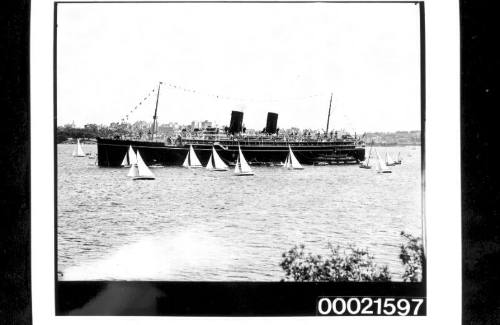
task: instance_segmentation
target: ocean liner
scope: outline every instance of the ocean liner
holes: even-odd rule
[[[117,137],[111,138],[97,138],[97,155],[98,166],[105,167],[120,167],[130,145],[135,150],[139,150],[146,165],[182,166],[191,145],[204,166],[207,163],[214,148],[225,163],[232,166],[236,163],[240,147],[250,165],[271,165],[284,163],[291,149],[301,164],[347,164],[358,163],[364,160],[365,156],[364,143],[358,138],[347,135],[337,136],[336,132],[328,132],[331,108],[331,99],[328,113],[327,128],[325,133],[320,135],[300,134],[280,134],[277,126],[278,114],[268,112],[266,126],[260,134],[247,135],[243,126],[243,112],[232,110],[230,124],[225,130],[209,129],[192,134],[183,133],[174,138],[159,139],[157,135],[158,128],[157,119],[158,99],[161,92],[158,86],[155,111],[153,121],[148,140],[125,139]]]

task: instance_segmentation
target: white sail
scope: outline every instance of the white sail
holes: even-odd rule
[[[239,152],[240,162],[241,172],[244,173],[251,173],[252,171],[252,170],[248,164],[242,152],[240,146],[239,148]]]
[[[188,152],[182,166],[188,168],[189,166],[189,150]]]
[[[290,154],[288,154],[286,158],[286,160],[283,166],[283,168],[288,168],[290,165]]]
[[[126,152],[121,164],[121,166],[126,167],[130,166],[137,163],[137,159],[136,155],[131,146],[129,146],[129,148],[127,152]]]
[[[366,159],[362,161],[361,165],[366,166],[364,167],[369,167],[369,162],[371,155],[371,148],[372,150],[371,146],[368,154],[365,158]]]
[[[377,157],[377,171],[380,173],[384,173],[391,172],[387,167],[385,163],[382,159],[377,151],[376,153]]]
[[[234,172],[236,174],[241,174],[240,161],[240,157],[238,156],[235,167]]]
[[[202,167],[202,165],[197,156],[191,144],[190,146],[190,166],[193,167]]]
[[[203,167],[198,158],[192,146],[191,144],[187,155],[185,160],[183,164],[184,167],[193,168]]]
[[[129,177],[137,177],[139,174],[138,168],[137,164],[132,164],[130,167],[129,171],[127,175]]]
[[[83,150],[79,139],[77,139],[76,149],[76,153],[74,150],[73,152],[73,156],[80,157],[84,157],[85,155],[84,151]]]
[[[227,170],[228,168],[228,167],[220,157],[214,147],[212,147],[212,154],[213,160],[211,159],[210,158],[209,162],[213,162],[213,168],[220,170]]]
[[[377,157],[377,171],[380,172],[383,170],[382,165],[385,165],[385,163],[383,163],[381,158],[378,152],[376,153]]]
[[[128,153],[129,164],[133,164],[137,163],[137,159],[136,155],[131,146],[129,146]]]
[[[77,139],[77,156],[85,156],[85,154],[83,150],[82,146],[79,139]]]
[[[125,153],[125,155],[122,161],[121,166],[123,167],[128,166],[130,165],[128,159],[128,153]]]
[[[402,162],[401,158],[401,154],[399,151],[398,153],[396,162],[401,163]]]
[[[391,156],[390,157],[389,153],[386,153],[386,157],[385,155],[386,161],[386,165],[391,166],[389,165],[394,165],[395,163]]]
[[[241,150],[240,146],[238,146],[238,148],[239,152],[234,171],[235,175],[243,176],[248,175],[254,175],[253,171],[252,170],[248,164]]]
[[[138,177],[150,178],[154,178],[155,177],[154,175],[147,166],[140,155],[139,150],[137,150],[137,159],[138,173]]]
[[[289,152],[290,162],[290,166],[288,167],[295,169],[303,169],[303,167],[299,162],[293,153],[293,152],[290,146],[289,147]]]
[[[212,170],[214,169],[213,158],[212,160],[213,155],[211,154],[206,166],[206,169],[208,170]]]

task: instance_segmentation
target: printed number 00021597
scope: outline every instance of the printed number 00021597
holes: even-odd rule
[[[380,297],[376,298],[372,297],[324,297],[318,300],[317,311],[319,315],[341,315],[346,316],[351,315],[366,316],[370,315],[395,316],[414,316],[419,315],[420,308],[424,302],[424,298],[400,298]]]

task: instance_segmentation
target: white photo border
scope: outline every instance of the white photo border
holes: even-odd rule
[[[458,323],[461,318],[461,251],[460,148],[460,66],[459,17],[458,2],[449,0],[429,0],[425,2],[426,46],[426,58],[425,185],[425,202],[427,257],[427,316],[414,318],[359,317],[338,317],[334,320],[343,324],[356,324],[368,321],[372,324],[431,323],[443,322]],[[38,0],[31,3],[30,61],[31,79],[31,135],[32,251],[32,300],[34,324],[86,324],[90,319],[86,317],[55,316],[54,195],[54,178],[55,168],[53,159],[37,159],[36,157],[54,157],[52,144],[54,131],[53,75],[54,61],[54,0]],[[244,323],[262,322],[264,318],[229,318],[169,317],[167,321],[177,323],[190,322],[217,323],[233,322]],[[127,324],[164,322],[163,317],[92,317],[91,321],[96,324],[114,323]],[[305,318],[273,317],[264,320],[275,322],[302,323]],[[333,321],[326,318],[306,319],[319,323]]]

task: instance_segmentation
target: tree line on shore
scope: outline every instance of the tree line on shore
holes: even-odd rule
[[[377,146],[383,146],[406,145],[421,145],[421,132],[417,130],[413,131],[406,131],[384,132],[368,132],[364,134],[363,140],[368,144],[372,143]]]
[[[57,127],[56,137],[57,143],[62,143],[69,139],[94,139],[98,137],[104,138],[111,137],[140,137],[150,135],[151,129],[151,123],[144,121],[137,121],[133,123],[113,122],[108,125],[96,124],[88,124],[83,127],[77,127],[73,124],[68,124]],[[379,146],[390,145],[420,145],[421,141],[421,135],[420,131],[398,131],[394,132],[367,132],[361,138],[365,143]],[[160,133],[168,127],[165,125],[160,125],[159,128]],[[298,129],[296,128],[291,128],[291,130]]]
[[[150,133],[151,123],[143,121],[138,121],[132,124],[128,123],[122,123],[114,122],[108,125],[88,124],[83,127],[77,127],[73,124],[68,124],[57,127],[56,137],[57,143],[61,143],[69,139],[74,139],[78,138],[85,139],[94,139],[98,137],[108,137],[121,136],[130,137]]]

